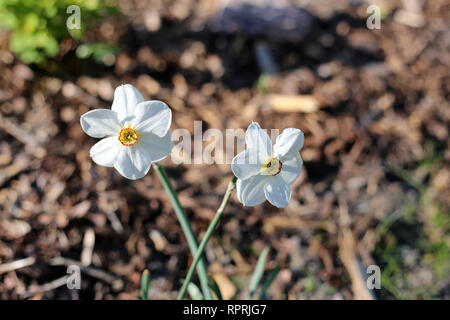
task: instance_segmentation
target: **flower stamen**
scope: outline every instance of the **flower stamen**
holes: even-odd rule
[[[269,159],[265,161],[262,167],[262,173],[266,175],[274,176],[280,173],[282,168],[282,163],[279,159],[275,158],[269,158]]]
[[[132,146],[137,143],[138,139],[138,134],[136,130],[131,128],[123,128],[119,133],[118,140],[125,146]]]

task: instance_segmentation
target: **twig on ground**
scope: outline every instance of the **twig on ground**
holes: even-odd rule
[[[340,230],[338,238],[339,248],[339,254],[344,266],[349,274],[352,282],[352,287],[354,299],[359,300],[375,300],[376,298],[371,291],[367,288],[366,283],[365,275],[363,274],[362,265],[356,253],[355,244],[355,238],[349,226],[351,221],[348,211],[347,203],[343,200],[339,200],[340,214]]]
[[[33,265],[36,261],[37,260],[33,257],[30,257],[26,258],[7,263],[1,264],[0,267],[0,274],[6,273],[12,271],[26,267]]]
[[[107,210],[106,213],[107,217],[110,222],[112,227],[117,233],[122,234],[124,230],[122,224],[117,216],[113,210]]]
[[[15,123],[8,118],[3,117],[0,113],[0,128],[12,136],[19,141],[26,145],[30,146],[32,150],[38,148],[40,144],[36,137],[31,134],[21,126]]]
[[[79,261],[74,260],[62,257],[56,257],[51,259],[49,263],[53,266],[65,266],[76,265],[80,267],[81,271],[94,278],[96,278],[105,282],[112,285],[115,290],[121,290],[124,284],[123,280],[104,271],[90,266],[85,266]]]
[[[19,154],[16,158],[14,162],[0,171],[0,187],[10,179],[14,177],[24,170],[29,168],[30,164],[30,160],[29,157],[23,154]]]
[[[82,266],[87,266],[91,264],[92,260],[93,251],[95,242],[95,234],[94,229],[90,228],[86,230],[83,241],[83,248],[81,254],[81,258],[80,258]]]
[[[33,296],[39,293],[47,292],[53,290],[66,284],[69,276],[67,275],[66,275],[62,277],[45,284],[44,284],[26,292],[23,294],[23,298],[28,298]]]

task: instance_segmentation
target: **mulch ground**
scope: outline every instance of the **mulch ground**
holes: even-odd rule
[[[69,52],[56,58],[44,69],[24,65],[8,51],[8,33],[0,34],[0,265],[32,256],[27,267],[0,272],[0,299],[138,299],[141,271],[149,268],[152,278],[150,299],[174,298],[192,258],[168,198],[153,171],[139,181],[127,181],[114,170],[93,164],[88,151],[96,141],[82,133],[78,117],[92,108],[109,108],[115,87],[122,83],[133,83],[147,99],[165,100],[173,108],[173,129],[184,128],[193,133],[194,120],[203,120],[203,129],[246,128],[251,121],[257,121],[265,128],[299,128],[305,133],[304,168],[300,178],[292,184],[293,198],[287,208],[280,210],[267,203],[253,208],[243,207],[234,196],[207,250],[208,270],[227,298],[246,298],[249,280],[258,256],[265,246],[270,248],[267,273],[279,263],[281,270],[268,293],[269,299],[348,299],[364,297],[363,276],[356,265],[379,265],[382,271],[382,289],[375,292],[377,299],[449,298],[449,231],[450,183],[449,108],[450,70],[449,6],[446,0],[427,1],[419,11],[381,0],[387,13],[380,30],[366,29],[365,2],[325,1],[305,6],[317,20],[302,40],[289,40],[212,30],[207,23],[213,11],[210,1],[121,1],[121,16],[107,19],[86,35],[91,39],[108,41],[120,45],[120,52],[111,67],[76,59],[68,39]],[[168,159],[164,163],[199,239],[212,218],[232,173],[229,165],[176,165]],[[281,72],[263,77],[253,54],[256,41],[265,40]],[[51,282],[66,276],[67,264],[84,263],[82,290],[72,290]]]

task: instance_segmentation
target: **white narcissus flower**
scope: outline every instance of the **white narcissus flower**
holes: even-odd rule
[[[291,189],[289,185],[298,177],[301,171],[303,162],[299,153],[304,143],[304,133],[298,129],[292,128],[287,128],[277,137],[276,142],[273,147],[270,139],[266,132],[260,127],[258,123],[254,122],[247,129],[245,138],[247,149],[235,156],[232,161],[232,170],[234,174],[238,179],[236,185],[238,200],[246,206],[256,206],[267,200],[276,207],[283,208],[287,206],[291,197]]]
[[[120,174],[129,179],[139,179],[147,174],[153,162],[161,161],[169,155],[173,146],[170,128],[172,117],[170,108],[164,103],[160,101],[145,101],[139,91],[131,85],[127,84],[116,88],[111,109],[98,109],[90,111],[81,116],[80,123],[85,133],[94,138],[103,138],[90,149],[90,155],[95,163],[103,166],[112,167],[118,170]]]

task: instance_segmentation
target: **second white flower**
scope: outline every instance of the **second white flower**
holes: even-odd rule
[[[236,184],[238,200],[247,206],[256,206],[267,200],[276,207],[283,208],[287,206],[291,197],[291,189],[289,185],[298,177],[301,171],[303,162],[298,151],[302,148],[304,141],[304,134],[298,129],[292,128],[288,128],[283,131],[281,135],[277,137],[276,142],[273,147],[270,139],[266,132],[260,127],[258,123],[254,122],[248,127],[245,137],[247,149],[235,156],[232,161],[232,171],[238,179]]]

